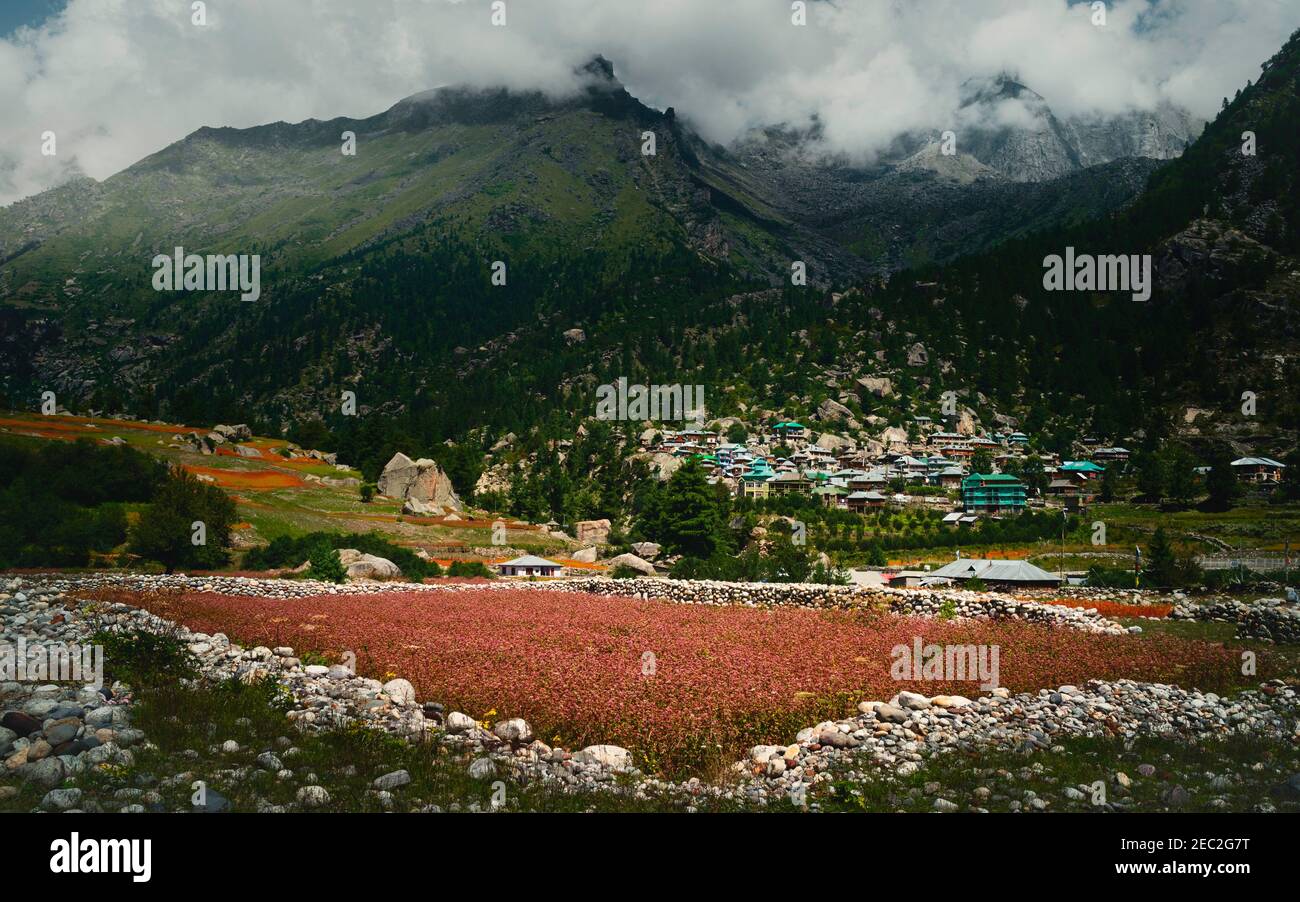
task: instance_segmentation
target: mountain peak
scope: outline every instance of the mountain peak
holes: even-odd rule
[[[598,54],[574,71],[581,76],[586,76],[591,86],[608,86],[612,88],[622,88],[623,86],[615,75],[613,63],[602,55]]]

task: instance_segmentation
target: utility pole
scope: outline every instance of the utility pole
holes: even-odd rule
[[[1062,514],[1060,557],[1060,575],[1063,586],[1066,580],[1064,569],[1065,535],[1066,525],[1068,517],[1068,510],[1063,507]]]

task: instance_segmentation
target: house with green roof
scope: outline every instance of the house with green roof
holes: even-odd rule
[[[1092,461],[1064,461],[1059,468],[1061,472],[1068,473],[1077,473],[1089,475],[1103,474],[1106,468]]]
[[[1026,507],[1026,488],[1023,482],[1016,477],[1008,474],[971,474],[962,480],[961,487],[962,501],[967,513],[998,514],[1012,513],[1017,514],[1023,512]]]
[[[844,507],[844,501],[850,494],[850,490],[843,486],[828,483],[812,488],[812,495],[821,501],[825,507]]]
[[[804,438],[807,433],[806,427],[802,424],[792,421],[784,421],[778,423],[771,428],[771,431],[783,439],[797,439]]]

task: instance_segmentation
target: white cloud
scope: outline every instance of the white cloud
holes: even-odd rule
[[[563,92],[574,89],[573,68],[599,52],[612,60],[630,92],[655,107],[673,106],[705,136],[725,144],[750,127],[821,120],[828,150],[866,157],[906,129],[948,127],[966,79],[1009,71],[1048,100],[1057,114],[1112,113],[1171,101],[1207,118],[1275,52],[1300,21],[1300,0],[1114,0],[1104,29],[1091,25],[1089,5],[1060,0],[843,0],[811,2],[807,27],[793,27],[787,0],[506,0],[508,26],[493,27],[489,0],[207,0],[208,26],[191,24],[191,0],[71,0],[58,19],[0,41],[0,204],[47,188],[72,166],[102,179],[206,124],[245,127],[270,121],[371,115],[418,91],[455,82]],[[48,129],[58,134],[58,158],[40,156],[40,135]]]

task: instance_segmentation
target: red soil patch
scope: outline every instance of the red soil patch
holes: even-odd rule
[[[190,465],[183,465],[186,470],[196,475],[210,476],[217,485],[223,488],[233,488],[258,490],[301,487],[306,484],[302,479],[291,473],[273,470],[236,470]]]
[[[0,418],[0,426],[9,426],[28,429],[59,431],[84,431],[94,435],[97,431],[94,426],[109,427],[113,429],[133,430],[171,434],[199,431],[204,432],[208,431],[180,425],[156,424],[113,419],[80,417],[61,415],[56,416],[23,418]]]
[[[890,677],[891,649],[920,635],[925,643],[997,645],[1000,649],[1000,683],[1016,691],[1083,683],[1092,678],[1131,678],[1226,690],[1240,681],[1238,655],[1221,645],[1162,637],[1104,636],[1012,623],[957,623],[865,613],[697,606],[522,589],[448,593],[392,593],[269,601],[212,594],[114,596],[206,632],[222,631],[245,644],[286,645],[334,656],[351,649],[362,673],[381,680],[397,674],[414,682],[420,696],[484,718],[525,716],[544,740],[572,747],[608,742],[633,749],[645,767],[677,774],[715,774],[757,742],[791,742],[796,731],[825,718],[847,716],[862,699],[888,699],[900,690],[978,695],[975,682],[899,682]],[[642,673],[646,652],[654,655],[653,675]]]

